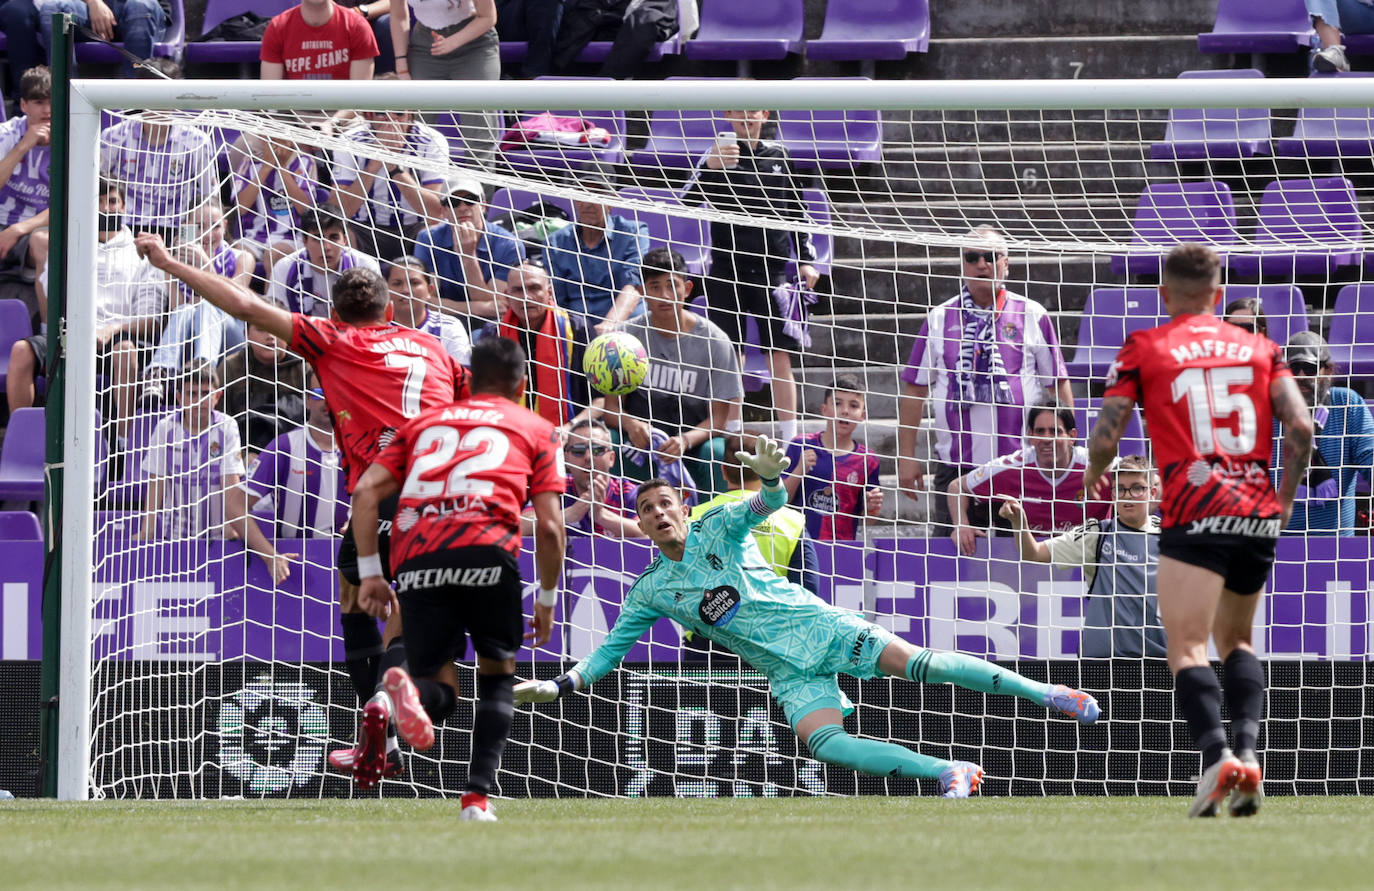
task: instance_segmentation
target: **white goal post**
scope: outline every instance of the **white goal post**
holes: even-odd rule
[[[1072,664],[1083,585],[1073,572],[1030,574],[1002,546],[964,559],[903,543],[925,539],[931,490],[902,494],[896,476],[898,375],[926,311],[959,292],[956,251],[977,223],[1002,224],[1015,269],[1007,284],[1047,297],[1066,359],[1085,342],[1064,335],[1068,327],[1086,331],[1087,297],[1097,289],[1152,288],[1152,278],[1107,270],[1110,258],[1157,256],[1160,246],[1133,240],[1133,217],[1141,191],[1153,182],[1260,181],[1240,201],[1251,215],[1224,247],[1229,255],[1343,254],[1370,258],[1298,283],[1314,330],[1337,330],[1337,292],[1369,282],[1374,256],[1367,228],[1374,192],[1367,173],[1347,175],[1338,154],[1185,160],[1152,156],[1150,147],[1165,140],[1171,110],[1260,109],[1284,129],[1310,109],[1374,107],[1374,81],[1331,79],[931,81],[673,81],[325,82],[75,80],[71,86],[66,343],[67,375],[58,795],[66,801],[114,795],[322,794],[323,751],[350,741],[296,721],[287,732],[298,761],[236,771],[223,739],[243,728],[245,705],[342,689],[342,698],[320,706],[345,725],[350,692],[341,672],[242,652],[242,692],[232,695],[203,669],[219,657],[167,655],[159,694],[217,699],[219,724],[181,702],[185,725],[169,729],[155,717],[102,735],[117,710],[154,712],[136,675],[141,642],[94,643],[126,620],[135,598],[101,575],[102,562],[118,558],[97,522],[107,481],[97,411],[110,386],[97,369],[98,213],[102,126],[140,112],[165,111],[192,128],[297,137],[305,127],[262,115],[267,111],[405,109],[423,113],[549,109],[624,111],[632,139],[651,132],[653,112],[711,109],[881,113],[879,159],[807,168],[818,193],[835,183],[829,215],[800,221],[763,206],[744,210],[666,204],[626,191],[617,207],[674,218],[790,232],[802,226],[831,244],[829,313],[812,320],[816,346],[798,358],[798,419],[805,433],[824,424],[817,404],[834,375],[858,370],[869,387],[868,446],[882,461],[883,513],[856,536],[863,554],[838,545],[826,568],[829,597],[930,645],[973,646],[979,656]],[[772,749],[790,730],[770,713],[757,676],[678,658],[661,641],[649,649],[653,668],[625,681],[625,701],[602,698],[572,716],[537,712],[507,753],[502,779],[517,794],[642,794],[655,776],[674,794],[776,794],[897,789],[850,780],[830,786],[796,744],[780,755]],[[991,787],[1016,794],[1179,792],[1189,766],[1162,665],[1129,668],[1116,659],[1096,673],[1107,693],[1108,725],[1099,738],[1012,705],[983,720],[992,698],[894,692],[903,680],[863,689],[866,728],[916,747],[933,734],[940,752],[992,750]],[[1271,674],[1269,713],[1285,721],[1282,735],[1270,737],[1282,793],[1371,790],[1374,757],[1360,716],[1339,703],[1368,690],[1362,670],[1314,671],[1315,661],[1360,662],[1374,658],[1374,601],[1354,553],[1315,537],[1299,540],[1262,638],[1279,667]],[[1360,222],[1314,236],[1262,238],[1253,220],[1269,180],[1347,178]],[[569,592],[559,608],[563,648],[545,661],[575,661],[576,648],[605,634],[597,566],[569,564]],[[595,201],[578,183],[503,165],[468,168],[449,160],[442,174],[474,176],[484,187]],[[216,609],[188,598],[167,611],[153,593],[153,617],[139,627],[176,637]],[[977,559],[1028,580],[1019,588],[987,568],[966,589],[981,605],[960,606],[964,574],[952,561]],[[452,751],[406,787],[406,794],[443,794]],[[149,562],[139,583],[174,586],[197,575]],[[1081,400],[1100,396],[1100,371],[1068,374]],[[675,711],[676,745],[655,739],[645,726]],[[723,718],[712,706],[731,677],[741,689]],[[1298,702],[1309,688],[1325,698],[1326,712],[1308,714]],[[1323,719],[1332,727],[1314,748],[1299,736]],[[304,592],[303,614],[330,600],[331,591]],[[745,416],[747,429],[777,432],[775,418]],[[180,733],[161,748],[129,733]],[[613,170],[627,186],[640,182],[630,160]],[[325,155],[343,145],[336,133],[314,137]],[[266,657],[263,688],[253,688],[249,668]],[[1284,278],[1236,275],[1232,280],[1258,286]],[[1133,727],[1115,744],[1109,727],[1117,719]],[[789,779],[774,783],[768,771],[785,760]],[[745,775],[739,765],[758,756],[761,773]],[[521,675],[545,668],[522,655]],[[721,744],[720,720],[739,724]],[[1086,670],[1049,663],[1040,673]],[[917,448],[928,458],[929,420]],[[1110,693],[1119,688],[1122,708],[1113,716]],[[666,762],[644,752],[667,745]],[[511,779],[513,756],[524,779]]]

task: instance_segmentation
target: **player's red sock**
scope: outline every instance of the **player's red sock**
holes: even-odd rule
[[[460,808],[464,809],[470,806],[475,805],[484,810],[488,809],[488,796],[480,793],[469,792],[463,794],[460,800]]]

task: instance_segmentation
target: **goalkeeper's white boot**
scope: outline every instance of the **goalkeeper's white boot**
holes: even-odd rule
[[[964,761],[956,761],[939,774],[939,780],[942,797],[947,798],[967,798],[981,786],[983,770],[979,765]]]
[[[495,822],[497,818],[492,810],[487,796],[474,793],[465,793],[461,799],[462,806],[459,817],[460,820],[470,821]]]
[[[1075,718],[1081,723],[1087,724],[1095,722],[1100,716],[1101,710],[1095,698],[1091,695],[1064,685],[1055,685],[1045,693],[1043,703],[1047,707],[1056,709]]]
[[[392,667],[385,672],[383,679],[384,687],[394,707],[394,716],[399,735],[418,751],[424,751],[433,746],[435,739],[433,724],[420,700],[418,691],[408,673],[400,667]]]
[[[1222,803],[1227,797],[1240,783],[1245,773],[1245,765],[1228,749],[1224,749],[1220,759],[1204,771],[1199,780],[1196,795],[1188,811],[1188,817],[1212,817],[1216,816]]]
[[[1252,816],[1258,812],[1263,798],[1262,781],[1262,771],[1256,754],[1252,749],[1240,753],[1238,757],[1242,766],[1242,776],[1230,794],[1228,801],[1228,809],[1231,816],[1236,817]]]

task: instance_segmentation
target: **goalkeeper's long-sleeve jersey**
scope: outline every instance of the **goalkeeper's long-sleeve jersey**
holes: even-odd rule
[[[725,645],[766,675],[783,667],[794,671],[820,665],[829,650],[830,624],[816,621],[836,609],[800,587],[778,576],[762,555],[751,534],[751,528],[787,502],[784,488],[768,487],[747,500],[723,505],[690,522],[682,561],[674,561],[660,554],[634,583],[625,596],[619,617],[602,645],[573,668],[587,685],[614,669],[636,641],[660,618],[667,617],[714,641]]]

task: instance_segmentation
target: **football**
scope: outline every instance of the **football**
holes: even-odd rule
[[[649,361],[645,348],[637,338],[625,332],[611,332],[596,337],[589,344],[584,355],[583,368],[591,385],[598,391],[607,395],[622,395],[630,393],[640,386],[648,373]]]

